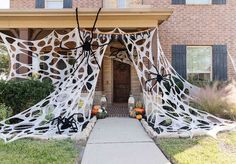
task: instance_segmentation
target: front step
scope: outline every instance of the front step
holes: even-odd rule
[[[128,104],[126,103],[112,103],[114,104],[109,104],[107,110],[109,118],[110,117],[129,117],[129,115]]]

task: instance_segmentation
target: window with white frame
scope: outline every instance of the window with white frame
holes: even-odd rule
[[[212,0],[186,0],[186,4],[211,4],[212,2]]]
[[[0,9],[9,9],[10,7],[10,0],[0,0]]]
[[[63,0],[45,0],[45,8],[52,9],[62,9],[63,7]]]
[[[188,80],[207,81],[211,81],[212,79],[212,46],[187,46],[187,56],[186,54],[187,60],[187,76]]]

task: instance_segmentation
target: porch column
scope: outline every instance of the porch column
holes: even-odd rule
[[[24,40],[28,40],[29,38],[29,29],[27,28],[20,28],[19,31],[19,38]],[[29,63],[30,61],[29,62],[29,57],[28,57],[25,55],[20,55],[18,59],[16,59],[23,63]],[[20,68],[18,71],[18,73],[23,73],[27,72],[27,69],[25,68]],[[18,68],[20,67],[19,65]],[[30,55],[29,53],[28,55]]]

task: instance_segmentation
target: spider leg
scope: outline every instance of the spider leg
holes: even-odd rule
[[[55,118],[51,120],[51,125],[53,125],[55,120],[59,119],[58,118],[58,117]]]
[[[157,83],[157,82],[156,80],[150,89],[150,90],[154,90],[153,89]]]
[[[82,56],[84,52],[83,49],[82,51],[76,59],[76,61]],[[73,69],[74,67],[76,63],[76,62],[73,64]]]
[[[164,77],[171,76],[171,74],[167,74],[165,75],[161,75]]]
[[[93,53],[91,54],[94,59],[96,64],[97,64],[97,65],[99,69],[100,70],[101,70],[101,66],[99,64],[95,55],[95,53]],[[93,54],[94,55],[92,55],[92,54]]]
[[[158,75],[159,74],[160,74],[156,66],[152,64],[155,69]]]
[[[61,135],[60,125],[59,127],[60,123],[63,123],[61,119],[58,119],[57,127],[59,135],[60,133]]]
[[[102,47],[110,44],[113,40],[112,38],[108,43],[103,44],[99,45],[98,46],[98,47]],[[98,45],[91,44],[92,46],[96,46]]]
[[[80,28],[79,19],[78,12],[78,8],[76,8],[76,17],[77,27],[79,35],[79,36],[83,44],[84,44],[84,42],[80,32]]]
[[[148,73],[151,75],[160,75],[158,73],[150,72]]]
[[[145,85],[146,88],[148,82],[156,79],[157,78],[153,78],[146,80]]]
[[[62,42],[60,42],[60,48],[63,50],[68,50],[66,51],[73,50],[77,50],[77,49],[82,47],[83,45],[73,48],[68,48],[62,47]]]
[[[75,120],[73,119],[71,123],[72,123],[71,126],[72,124],[71,128],[75,131],[78,131],[78,127]],[[73,127],[73,125],[74,125],[74,126]]]
[[[93,38],[94,31],[98,18],[99,15],[102,8],[99,8],[99,9],[96,16],[93,26],[91,32],[91,38],[89,42],[91,43]]]
[[[76,68],[73,72],[72,75],[74,75],[74,74],[83,62],[86,57],[85,55],[83,58]]]

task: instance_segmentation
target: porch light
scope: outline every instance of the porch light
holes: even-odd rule
[[[101,99],[100,100],[100,104],[101,108],[106,109],[107,109],[107,99],[105,95],[102,95]]]
[[[130,94],[130,96],[128,100],[128,107],[131,112],[134,108],[135,106],[135,100],[132,94]]]

